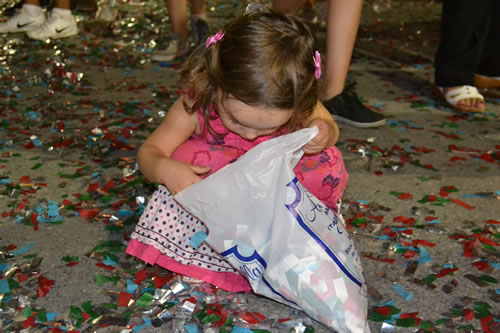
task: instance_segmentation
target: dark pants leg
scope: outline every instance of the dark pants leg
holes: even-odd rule
[[[441,28],[441,40],[435,58],[435,82],[438,86],[445,87],[450,87],[464,85],[473,85],[474,81],[474,75],[478,70],[483,49],[491,47],[485,42],[491,26],[491,21],[494,4],[497,0],[443,0],[443,6]]]
[[[487,76],[500,77],[500,1],[493,1],[490,10],[490,25],[485,44],[482,50],[480,61],[477,72],[477,74],[481,74]]]

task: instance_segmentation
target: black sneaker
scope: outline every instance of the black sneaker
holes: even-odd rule
[[[339,122],[345,123],[354,127],[365,128],[369,128],[378,127],[384,125],[386,121],[383,115],[372,110],[363,105],[360,100],[359,97],[352,87],[351,88],[347,88],[340,94],[328,100],[321,102],[332,115],[335,120]]]
[[[197,45],[205,41],[209,34],[209,28],[208,24],[205,20],[198,18],[197,19],[193,19],[191,23],[192,27],[192,30],[193,40],[196,46]]]

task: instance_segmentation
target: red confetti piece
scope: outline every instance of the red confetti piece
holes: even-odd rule
[[[468,320],[470,321],[470,320],[474,319],[474,313],[472,309],[464,309],[462,313],[462,316]]]
[[[88,189],[87,190],[89,193],[97,191],[97,190],[99,187],[99,183],[92,183],[88,185]]]
[[[486,333],[496,333],[489,327],[495,323],[493,315],[488,315],[490,316],[487,316],[480,318],[480,320],[483,332]]]
[[[439,273],[435,274],[436,279],[437,278],[440,278],[453,273],[459,269],[460,268],[456,267],[454,268],[446,268],[442,269]]]
[[[408,193],[400,193],[398,196],[399,199],[404,200],[410,199],[413,198],[413,195]]]
[[[94,209],[88,210],[86,208],[82,208],[78,210],[79,215],[83,218],[85,219],[89,219],[93,218],[100,213],[98,209]]]
[[[464,257],[466,257],[470,258],[474,257],[473,248],[474,248],[474,244],[476,241],[477,240],[473,240],[471,241],[465,241],[463,242],[464,248]]]
[[[417,247],[419,245],[425,246],[432,247],[436,246],[436,244],[431,242],[429,242],[425,240],[419,240],[417,239],[412,241],[412,245],[413,247]]]
[[[125,292],[120,292],[118,300],[118,306],[123,307],[129,306],[127,305],[129,304],[131,297],[132,299],[132,294]]]
[[[23,176],[19,178],[19,182],[22,183],[31,183],[31,179],[30,176]]]
[[[483,223],[490,224],[500,224],[500,221],[492,220],[486,220],[488,221],[484,221]]]
[[[38,278],[38,295],[41,297],[45,297],[55,284],[55,282],[54,280],[50,280],[46,278],[42,275],[41,274]]]
[[[455,162],[461,160],[459,161],[464,161],[467,159],[462,157],[456,156],[454,156],[450,158],[450,162]]]
[[[135,279],[133,282],[139,285],[143,281],[149,276],[148,270],[144,269],[135,274],[136,281]]]
[[[417,317],[419,312],[415,312],[411,313],[404,313],[400,315],[400,319],[412,318],[416,318]]]
[[[38,219],[37,221],[38,214],[36,213],[32,213],[31,218],[31,222],[33,225],[34,230],[37,231],[38,229]]]
[[[103,268],[107,270],[112,271],[116,270],[116,267],[109,265],[105,265],[104,263],[100,262],[95,265],[101,268]]]
[[[375,171],[375,175],[378,176],[382,176],[383,175],[382,171]]]
[[[417,252],[410,249],[408,249],[403,255],[403,257],[408,258],[406,259],[414,257],[417,253]]]
[[[247,312],[242,316],[242,318],[243,320],[250,324],[257,324],[261,322],[257,316],[255,314],[257,313]]]
[[[489,265],[487,261],[480,261],[472,263],[478,270],[483,271],[487,271],[489,269]]]
[[[28,274],[23,273],[19,273],[17,276],[18,282],[21,283],[25,281],[29,278]]]
[[[79,262],[71,261],[70,261],[65,265],[71,267],[75,266],[79,264]]]
[[[29,328],[34,328],[39,325],[35,321],[34,315],[33,315],[29,317],[24,321],[22,322],[22,326],[26,328],[31,327]]]
[[[395,262],[395,259],[391,259],[377,258],[372,256],[366,255],[363,256],[363,257],[368,259],[384,262],[389,263],[391,264]]]
[[[379,314],[383,316],[387,316],[391,314],[392,308],[388,306],[382,306],[375,309]]]
[[[471,210],[475,209],[476,208],[458,199],[450,199],[450,201],[464,208]]]
[[[283,323],[287,321],[289,321],[292,319],[288,318],[282,318],[277,320],[279,321],[277,322]]]

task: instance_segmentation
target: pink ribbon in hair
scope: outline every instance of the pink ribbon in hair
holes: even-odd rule
[[[213,43],[214,44],[223,39],[224,36],[224,32],[221,30],[220,30],[215,34],[213,35],[208,37],[206,41],[206,48],[210,47]]]
[[[315,69],[315,78],[318,79],[321,77],[322,70],[321,69],[321,57],[319,52],[317,51],[315,51],[315,57],[313,57],[314,61]]]

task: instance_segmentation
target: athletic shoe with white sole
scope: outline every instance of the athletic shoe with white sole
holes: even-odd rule
[[[177,58],[181,58],[187,55],[189,48],[187,42],[182,40],[179,38],[172,38],[165,49],[160,49],[156,50],[152,53],[151,60],[159,62],[166,62],[171,61]]]
[[[15,11],[17,12],[5,22],[0,23],[0,33],[7,33],[24,32],[31,31],[38,28],[45,23],[46,19],[44,14],[41,10],[39,15],[35,16],[29,15],[26,9],[22,8]]]
[[[332,115],[335,120],[339,122],[345,123],[351,126],[361,128],[373,128],[381,126],[386,123],[385,117],[380,113],[374,111],[364,106],[356,92],[353,85],[345,88],[342,93],[328,100],[321,102]]]
[[[52,10],[45,23],[36,30],[34,30],[27,32],[28,37],[38,40],[55,39],[69,37],[78,34],[78,29],[76,21],[72,15],[62,15],[58,14],[55,10]]]

